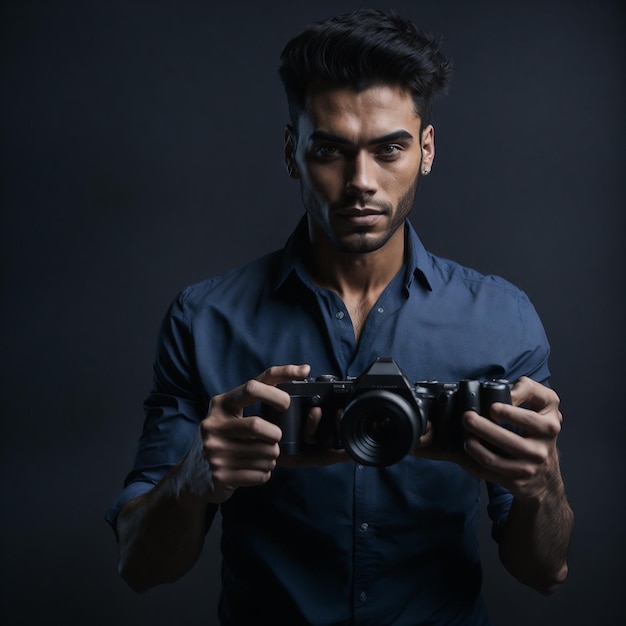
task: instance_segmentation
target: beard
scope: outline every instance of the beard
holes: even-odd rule
[[[302,200],[309,216],[337,249],[343,252],[354,254],[371,253],[383,247],[403,224],[411,211],[418,189],[420,176],[418,172],[413,183],[399,199],[395,208],[389,203],[384,202],[368,201],[362,203],[381,210],[388,220],[388,224],[384,231],[379,233],[373,233],[370,228],[366,226],[361,228],[355,227],[345,234],[336,231],[329,220],[332,213],[352,204],[354,206],[354,199],[331,204],[328,211],[323,210],[323,206],[312,194],[308,194],[304,188],[301,189]]]

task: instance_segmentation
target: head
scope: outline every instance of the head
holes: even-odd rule
[[[416,112],[424,126],[430,124],[433,103],[436,96],[446,91],[452,69],[451,64],[442,56],[439,43],[432,37],[418,30],[414,23],[394,15],[375,10],[363,9],[309,25],[302,33],[289,41],[282,52],[279,73],[286,91],[292,127],[297,127],[298,118],[305,109],[308,96],[312,91],[327,87],[350,87],[358,92],[377,84],[400,87],[412,96]]]
[[[383,246],[397,231],[412,207],[420,175],[429,171],[434,157],[434,130],[430,122],[433,99],[446,88],[451,69],[434,40],[418,31],[415,25],[398,17],[371,10],[361,10],[312,25],[288,43],[282,54],[280,72],[288,98],[291,121],[285,136],[285,159],[290,175],[300,180],[302,196],[312,229],[348,252],[368,252]]]

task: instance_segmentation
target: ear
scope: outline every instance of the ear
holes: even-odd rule
[[[285,129],[284,140],[284,160],[287,171],[290,177],[297,180],[300,176],[296,163],[295,157],[296,147],[296,135],[292,125],[287,125]]]
[[[421,150],[422,154],[421,173],[426,176],[431,170],[433,165],[435,154],[435,147],[434,136],[435,132],[433,126],[429,124],[422,130],[421,137]]]

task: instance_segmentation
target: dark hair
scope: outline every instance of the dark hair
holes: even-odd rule
[[[407,89],[412,95],[417,113],[420,117],[423,125],[429,123],[435,96],[446,91],[453,66],[442,55],[439,42],[419,30],[414,23],[396,15],[369,9],[361,9],[346,15],[342,15],[309,25],[302,33],[289,41],[282,52],[279,73],[286,91],[292,123],[296,124],[298,115],[302,112],[311,89],[329,86],[349,86],[360,91],[377,84],[396,85]]]

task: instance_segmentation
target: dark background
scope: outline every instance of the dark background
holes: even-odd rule
[[[130,466],[143,419],[141,405],[151,383],[151,364],[158,325],[170,300],[187,284],[219,273],[282,245],[301,213],[297,185],[287,178],[282,161],[282,130],[288,114],[275,68],[283,43],[309,22],[359,6],[347,1],[287,2],[38,2],[2,2],[0,41],[2,57],[2,266],[2,396],[1,478],[2,482],[0,620],[4,624],[215,624],[219,564],[217,528],[213,528],[197,567],[180,581],[137,596],[116,575],[116,543],[102,516]],[[377,2],[377,7],[392,7],[440,36],[457,69],[450,94],[436,107],[437,155],[432,175],[423,183],[412,219],[428,248],[485,272],[501,274],[528,292],[544,321],[552,346],[553,385],[561,395],[565,422],[560,441],[563,471],[577,516],[568,583],[549,599],[519,585],[502,569],[484,527],[485,595],[499,626],[624,624],[624,377],[624,12],[620,1],[417,1]]]

